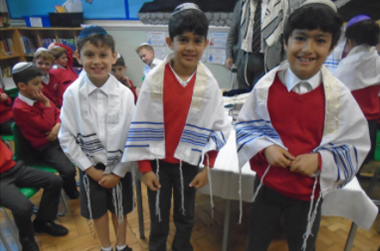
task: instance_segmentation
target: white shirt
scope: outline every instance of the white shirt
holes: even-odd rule
[[[150,71],[152,69],[162,62],[163,61],[157,58],[154,58],[151,64],[150,65],[146,64],[144,67],[144,76],[146,76]]]
[[[45,75],[43,75],[42,74],[41,79],[44,83],[49,84],[50,80],[50,74],[49,73]]]
[[[194,75],[196,71],[194,71],[190,77],[185,81],[180,78],[177,74],[172,67],[170,63],[169,62],[170,67],[176,78],[183,87],[185,87],[190,81]]]
[[[33,106],[36,101],[37,103],[37,100],[33,100],[29,98],[26,97],[20,93],[19,92],[18,97],[19,99],[31,106]]]
[[[319,71],[313,76],[309,79],[303,80],[299,78],[292,72],[290,68],[287,69],[289,70],[279,72],[278,75],[280,79],[286,86],[288,90],[288,92],[293,91],[299,94],[304,94],[313,90],[319,86],[322,80],[321,72]]]

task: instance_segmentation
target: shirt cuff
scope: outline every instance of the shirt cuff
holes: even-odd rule
[[[214,167],[215,162],[219,152],[214,150],[212,151],[207,152],[207,153],[209,157],[209,167]],[[207,166],[207,157],[205,156],[203,161],[203,165],[206,166]]]
[[[113,168],[111,172],[116,175],[120,177],[124,177],[128,170],[127,167],[126,163],[121,162],[119,163]]]
[[[152,169],[151,165],[150,160],[140,160],[142,161],[138,161],[139,171],[142,173],[144,173],[152,171]]]
[[[93,166],[92,162],[86,157],[82,157],[84,158],[80,158],[76,159],[76,163],[79,169],[84,172],[89,168]]]

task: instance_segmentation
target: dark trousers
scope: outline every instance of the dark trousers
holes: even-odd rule
[[[259,192],[255,202],[251,206],[247,246],[246,251],[266,251],[268,248],[272,240],[278,226],[282,213],[284,217],[285,231],[288,244],[289,250],[294,251],[300,251],[303,243],[303,236],[306,231],[309,208],[310,208],[310,201],[303,201],[287,197],[280,194],[269,188],[264,185]],[[322,199],[318,205],[317,214],[312,229],[312,233],[309,237],[307,243],[307,251],[315,251],[315,243],[320,225],[321,215],[321,209]],[[258,185],[259,181],[256,182]]]
[[[0,124],[0,134],[3,135],[11,135],[13,134],[12,129],[12,125],[14,122],[13,118],[10,119]]]
[[[20,237],[27,237],[34,238],[34,231],[31,220],[33,205],[18,189],[22,187],[29,187],[38,189],[43,188],[44,190],[40,203],[38,213],[36,219],[47,221],[48,220],[56,220],[62,182],[62,178],[54,174],[29,167],[23,166],[22,162],[18,162],[16,166],[5,172],[0,174],[0,205],[11,210],[17,227],[18,227]]]
[[[173,240],[172,247],[172,251],[192,251],[193,248],[190,242],[191,235],[194,224],[196,189],[188,186],[198,173],[199,167],[188,164],[184,162],[182,164],[184,187],[184,207],[186,212],[184,216],[180,210],[181,206],[181,185],[179,164],[173,164],[161,161],[159,161],[159,181],[161,185],[160,191],[159,206],[162,220],[160,223],[159,220],[158,215],[156,215],[156,196],[157,192],[151,191],[148,187],[148,195],[151,223],[151,228],[149,244],[149,251],[166,251],[166,243],[169,232],[170,213],[171,205],[171,199],[173,194],[174,207],[173,212],[173,220],[176,227],[176,232]],[[156,161],[151,161],[153,172],[157,170]]]
[[[264,61],[264,54],[259,53],[257,54],[249,53],[245,53],[239,66],[237,70],[238,88],[241,89],[252,89],[258,80],[265,74]],[[246,82],[245,76],[246,74],[247,80]],[[247,83],[248,80],[248,85]]]
[[[38,150],[41,154],[41,158],[59,172],[60,176],[62,177],[63,183],[62,187],[66,193],[70,196],[77,190],[75,178],[76,173],[76,169],[68,158],[63,152],[59,144],[58,140],[55,140],[48,145]]]

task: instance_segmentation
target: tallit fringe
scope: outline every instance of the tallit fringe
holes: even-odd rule
[[[157,192],[156,197],[156,201],[155,205],[156,209],[155,212],[158,217],[159,222],[162,222],[161,214],[160,213],[159,203],[160,189]],[[159,182],[159,161],[157,157],[156,159],[157,168],[156,171],[156,176]]]
[[[180,159],[179,171],[180,169],[180,174],[181,190],[181,205],[180,212],[181,212],[183,216],[184,214],[185,216],[186,212],[184,205],[184,182],[182,166],[182,162]]]
[[[94,224],[93,220],[91,204],[90,199],[90,190],[89,179],[87,175],[88,174],[84,174],[83,178],[83,182],[87,199],[87,207],[89,211],[89,216],[88,225],[92,235],[95,240],[96,238],[96,232],[94,229]]]
[[[211,171],[209,163],[209,156],[206,152],[205,156],[206,154],[207,162],[207,172],[209,183],[210,200],[211,210],[211,216],[213,220],[214,218],[214,204],[213,199],[212,184]]]

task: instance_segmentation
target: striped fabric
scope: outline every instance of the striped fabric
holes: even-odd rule
[[[262,5],[261,1],[259,1],[256,8],[254,16],[253,37],[252,35],[252,52],[255,53],[259,53],[261,48],[261,5]]]
[[[146,142],[157,141],[161,141],[165,139],[164,124],[162,123],[150,122],[134,121],[136,122],[132,122],[130,128],[125,148],[130,147],[146,147],[148,143]]]

